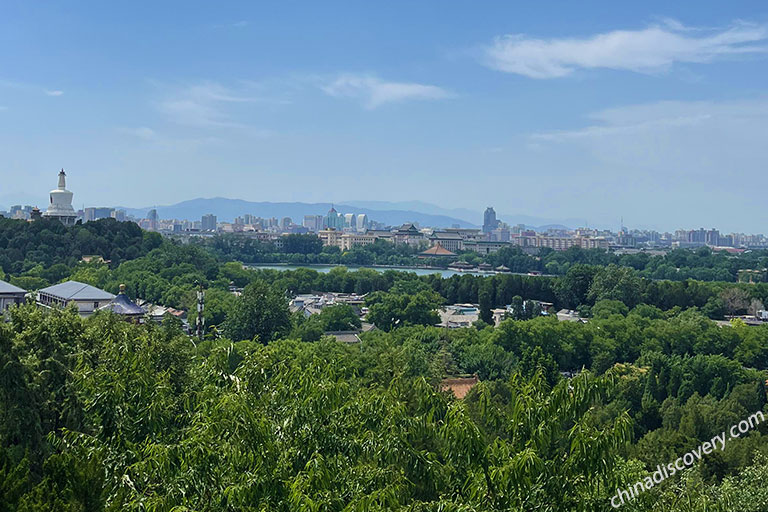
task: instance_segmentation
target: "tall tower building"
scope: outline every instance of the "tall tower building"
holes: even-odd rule
[[[358,214],[356,218],[356,228],[358,232],[365,232],[369,224],[368,218],[366,214]]]
[[[201,227],[203,231],[217,231],[217,216],[210,214],[206,214],[201,217]]]
[[[324,220],[324,227],[333,229],[342,230],[344,226],[344,217],[337,212],[332,205],[331,208],[326,216]]]
[[[493,207],[489,207],[484,211],[483,233],[489,233],[495,229],[499,227],[499,221],[497,220],[496,213]]]
[[[66,225],[74,225],[77,217],[77,215],[72,205],[73,193],[66,189],[66,173],[62,168],[58,176],[58,187],[50,192],[50,203],[47,211],[43,213],[44,217],[58,220]]]
[[[151,209],[148,213],[148,217],[149,225],[148,229],[151,231],[158,231],[158,214],[156,209]]]

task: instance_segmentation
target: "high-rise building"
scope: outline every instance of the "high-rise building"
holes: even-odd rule
[[[499,227],[499,221],[497,220],[496,213],[493,207],[488,207],[484,213],[484,220],[482,229],[484,233],[490,233],[495,229]]]
[[[66,225],[71,225],[75,224],[77,215],[72,206],[73,193],[66,189],[66,174],[62,168],[58,178],[58,187],[50,192],[50,203],[49,207],[43,216],[50,219],[56,219]]]
[[[705,233],[705,244],[712,246],[720,246],[720,232],[716,229],[713,228]]]
[[[704,244],[706,241],[706,231],[702,228],[696,230],[692,230],[688,232],[687,241],[691,243]]]
[[[93,221],[105,218],[110,218],[114,209],[104,207],[100,208],[89,207],[84,209],[83,218],[85,222]]]
[[[323,224],[323,228],[330,228],[335,229],[340,231],[343,230],[344,224],[344,217],[337,212],[332,206],[325,218]]]
[[[356,220],[356,230],[359,232],[365,232],[369,224],[367,215],[365,214],[358,214]]]
[[[156,209],[150,209],[147,216],[148,224],[148,229],[152,231],[158,231],[158,214]]]
[[[303,226],[311,231],[316,232],[323,229],[323,221],[324,219],[322,215],[305,215],[303,221]]]
[[[203,231],[216,231],[217,227],[217,217],[212,214],[207,214],[202,216],[201,221],[201,227]]]
[[[118,210],[113,210],[111,213],[111,217],[118,221],[118,222],[122,222],[126,221],[126,211],[121,209],[116,209]]]

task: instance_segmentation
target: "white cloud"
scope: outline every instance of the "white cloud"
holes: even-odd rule
[[[208,82],[200,84],[188,86],[176,91],[159,104],[159,108],[174,123],[191,127],[206,128],[226,128],[251,129],[248,123],[238,120],[238,114],[241,109],[233,109],[232,104],[244,104],[264,102],[273,102],[271,100],[249,94],[245,91],[236,90],[216,83]],[[258,130],[262,136],[266,133],[262,130]]]
[[[388,82],[371,75],[343,74],[330,83],[323,85],[322,90],[333,97],[345,97],[358,99],[362,101],[366,108],[373,109],[387,103],[398,102],[409,100],[432,100],[450,98],[453,94],[437,86],[403,82]]]
[[[4,79],[0,79],[0,87],[36,93],[41,92],[46,95],[55,97],[64,95],[64,90],[47,89],[36,84],[22,82]]]
[[[676,115],[657,117],[653,117],[635,122],[612,122],[608,119],[603,119],[606,123],[586,127],[581,129],[566,131],[557,131],[532,134],[531,139],[539,141],[558,141],[593,138],[613,135],[630,134],[662,129],[689,126],[694,126],[712,118],[712,114],[703,113],[680,113]]]
[[[574,201],[579,201],[575,211],[591,220],[605,221],[625,215],[637,222],[664,228],[714,226],[726,231],[764,232],[764,192],[758,184],[768,162],[768,95],[729,101],[665,101],[617,107],[595,112],[579,128],[536,133],[519,140],[519,158],[526,161],[534,174],[543,173],[548,176],[547,185],[554,184],[562,189],[550,202],[574,206]]]
[[[124,132],[132,135],[141,139],[148,140],[152,140],[156,139],[157,135],[155,131],[148,127],[139,127],[135,128],[127,128],[123,130]]]
[[[583,38],[537,39],[518,34],[498,37],[493,44],[484,49],[483,61],[490,68],[505,72],[541,79],[567,76],[577,70],[603,68],[648,73],[662,71],[677,63],[703,63],[730,56],[750,54],[765,54],[768,50],[768,26],[740,23],[721,30],[689,28],[673,20],[666,20],[662,23],[639,30],[618,30]]]
[[[719,183],[726,177],[730,183],[746,183],[763,173],[764,161],[768,161],[768,96],[751,100],[718,102],[706,101],[691,102],[669,101],[615,108],[597,112],[590,116],[592,123],[577,130],[556,131],[534,134],[529,139],[532,143],[547,146],[548,150],[567,153],[577,160],[584,152],[601,163],[597,166],[606,170],[624,168],[641,169],[662,182],[685,178],[695,185]]]
[[[224,23],[220,23],[211,26],[215,29],[240,29],[248,27],[251,24],[246,20],[239,20],[239,21]]]

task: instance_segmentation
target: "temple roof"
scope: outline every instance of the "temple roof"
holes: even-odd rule
[[[105,310],[110,310],[116,314],[128,316],[139,315],[143,315],[146,313],[144,309],[132,302],[125,293],[121,292],[108,304],[100,309]]]
[[[419,254],[429,256],[456,256],[453,252],[444,248],[439,242],[437,244],[424,251]]]

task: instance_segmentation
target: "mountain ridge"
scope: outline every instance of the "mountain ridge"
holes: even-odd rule
[[[409,222],[417,223],[422,226],[447,227],[454,225],[469,228],[475,228],[479,226],[464,219],[446,215],[433,214],[410,210],[390,209],[382,210],[347,204],[331,203],[281,202],[263,201],[259,202],[219,197],[213,198],[197,198],[170,205],[149,206],[141,208],[117,207],[125,210],[127,214],[143,219],[150,209],[156,209],[160,218],[175,219],[197,220],[204,214],[215,214],[219,221],[232,222],[235,217],[250,214],[266,218],[275,217],[279,219],[289,216],[296,224],[301,224],[305,215],[325,215],[332,205],[341,213],[367,214],[370,220],[390,225],[399,225]]]

